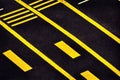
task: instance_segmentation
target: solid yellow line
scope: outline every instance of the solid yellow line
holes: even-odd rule
[[[29,4],[31,6],[40,2],[44,0],[38,0]]]
[[[81,55],[77,52],[67,44],[63,41],[62,41],[55,43],[55,47],[56,46],[64,52],[73,59],[74,59],[80,56]]]
[[[24,23],[32,20],[38,18],[38,16],[33,16],[33,17],[26,19],[17,23],[10,25],[13,27],[17,26]]]
[[[15,64],[21,69],[25,72],[26,72],[32,69],[32,67],[30,66],[24,61],[13,52],[14,51],[9,50],[3,53],[9,60],[10,60]]]
[[[55,2],[53,3],[48,5],[44,7],[38,9],[38,11],[40,11],[46,9],[59,3],[61,2]]]
[[[106,66],[115,73],[119,76],[120,76],[120,71],[111,64],[106,60],[102,57],[96,52],[93,50],[88,46],[76,37],[63,28],[59,25],[44,15],[33,8],[28,5],[22,1],[21,0],[17,0],[15,1],[22,5],[26,8],[33,12],[41,18],[50,24],[54,26],[52,27],[54,27],[61,32],[74,41],[83,48],[96,58],[98,60]]]
[[[67,7],[80,16],[93,25],[98,29],[100,30],[114,40],[119,44],[120,44],[120,38],[119,38],[108,30],[94,20],[85,14],[84,13],[73,6],[66,1],[65,0],[60,2],[62,3]]]
[[[28,17],[34,15],[34,13],[29,13],[31,14],[28,14],[24,16],[11,20],[7,22],[9,24],[20,20]]]
[[[1,20],[0,23],[3,27],[5,29],[15,37],[25,45],[34,52],[40,57],[48,63],[58,71],[69,79],[72,80],[77,80],[73,77],[67,72],[53,61],[48,57],[45,55],[43,54],[45,53],[43,53],[39,50],[26,40],[20,35],[7,25],[3,22]]]
[[[27,10],[25,11],[24,11],[20,13],[13,15],[3,19],[4,20],[8,20],[15,17],[22,15],[31,11]]]
[[[82,76],[88,80],[101,80],[98,78],[93,74],[89,71],[88,70],[79,74],[83,75]]]
[[[32,8],[37,8],[44,5],[49,3],[55,0],[49,0],[45,2],[37,5]]]
[[[19,12],[25,9],[26,8],[22,8],[15,10],[5,14],[1,15],[0,18],[13,14],[17,12]]]

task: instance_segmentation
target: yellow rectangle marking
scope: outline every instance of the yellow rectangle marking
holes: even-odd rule
[[[79,74],[83,75],[82,76],[88,80],[101,80],[98,78],[93,74],[89,71],[88,70]]]
[[[12,27],[17,26],[21,24],[25,23],[34,19],[38,18],[38,16],[35,16],[31,17],[22,21],[19,22],[11,25]]]
[[[85,14],[84,13],[73,6],[66,1],[64,0],[63,1],[61,0],[61,4],[62,3],[67,7],[80,16],[93,25],[98,29],[107,35],[119,44],[120,44],[120,38],[119,38],[108,30],[94,20]]]
[[[73,49],[67,44],[63,41],[61,41],[56,43],[55,44],[55,45],[69,56],[73,59],[74,59],[80,56],[80,54]]]
[[[35,47],[25,39],[11,28],[6,24],[2,21],[0,19],[0,23],[4,29],[5,29],[10,33],[16,38],[29,48],[31,50],[34,52],[40,57],[48,63],[58,71],[70,80],[77,80],[75,78],[66,71],[61,67],[55,63],[55,62],[45,55],[43,54],[45,53],[43,53]]]
[[[92,55],[98,60],[102,63],[108,68],[112,71],[119,76],[120,76],[120,71],[110,63],[101,56],[96,52],[88,46],[83,42],[69,32],[53,21],[41,13],[36,10],[25,3],[23,1],[19,0],[14,0],[17,2],[22,5],[26,8],[28,9],[37,15],[44,20],[50,24],[55,28],[61,32],[75,42],[80,46],[90,53]]]
[[[44,2],[33,7],[33,8],[37,8],[44,5],[49,3],[53,1],[54,0],[49,0],[45,2]]]
[[[14,51],[9,50],[3,53],[3,55],[4,55],[15,64],[21,69],[25,72],[26,72],[32,69],[32,67],[30,66],[24,61],[13,52]]]

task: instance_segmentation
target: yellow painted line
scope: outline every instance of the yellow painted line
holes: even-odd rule
[[[44,7],[38,9],[38,11],[40,11],[46,9],[59,3],[61,2],[55,2],[53,3],[48,5]]]
[[[45,55],[43,54],[45,53],[43,53],[39,50],[26,40],[20,35],[6,24],[0,20],[0,23],[4,29],[5,29],[10,33],[16,38],[29,48],[31,50],[34,52],[40,57],[48,63],[58,71],[70,80],[76,80],[76,79],[62,68],[53,61],[48,57]]]
[[[25,72],[26,72],[32,69],[32,67],[30,66],[24,61],[13,52],[14,51],[9,50],[3,53],[3,55],[4,55],[15,64],[21,69]]]
[[[89,71],[88,70],[86,71],[81,73],[82,76],[88,80],[101,80],[98,78],[93,74]]]
[[[67,44],[63,41],[62,41],[55,43],[55,47],[56,46],[64,52],[73,59],[74,59],[80,56],[81,55],[77,52]]]
[[[49,1],[44,2],[33,7],[33,8],[37,8],[46,4],[50,3],[51,2],[55,0],[47,0]]]
[[[69,32],[53,21],[41,13],[36,10],[25,3],[24,2],[20,0],[17,0],[15,1],[22,5],[26,8],[33,12],[41,18],[50,24],[55,28],[71,39],[83,48],[96,58],[98,60],[102,63],[112,71],[119,76],[120,76],[120,71],[116,68],[110,63],[102,57],[96,52],[93,50],[83,42]]]
[[[31,14],[28,14],[24,16],[17,18],[7,22],[9,24],[20,20],[28,17],[34,15],[34,13],[29,13]]]
[[[36,4],[44,0],[38,0],[36,1],[35,1],[29,4],[31,6]]]
[[[27,10],[22,12],[21,12],[17,14],[13,15],[3,19],[4,20],[8,20],[13,18],[24,14],[29,12],[31,11]]]
[[[25,10],[25,8],[22,8],[15,10],[5,14],[1,15],[0,14],[0,18],[13,14],[17,12],[19,12],[23,10]]]
[[[85,14],[84,13],[73,6],[66,1],[65,0],[60,2],[62,3],[67,7],[80,16],[93,25],[98,29],[107,35],[119,44],[120,44],[120,38],[119,38],[115,35],[109,31],[101,25],[91,18]]]
[[[27,22],[32,20],[38,18],[38,16],[33,16],[33,17],[26,19],[17,23],[10,25],[13,27],[14,27]]]

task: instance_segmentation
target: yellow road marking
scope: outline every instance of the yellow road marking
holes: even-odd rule
[[[70,80],[77,80],[67,72],[53,61],[48,57],[45,55],[43,54],[45,53],[43,53],[39,50],[26,40],[20,35],[7,25],[3,22],[0,20],[0,23],[4,29],[5,29],[15,37],[25,45],[31,50],[34,52],[40,57],[48,63],[58,71]]]
[[[65,0],[60,2],[62,3],[67,7],[80,16],[93,25],[98,29],[100,30],[114,40],[119,44],[120,44],[120,38],[119,38],[115,35],[106,29],[101,25],[94,20],[92,19],[81,11],[76,8],[70,4],[66,1]]]
[[[34,13],[30,13],[30,14],[25,15],[21,17],[17,18],[7,22],[9,24],[20,20],[28,17],[34,15]]]
[[[88,70],[79,74],[83,75],[82,76],[88,80],[101,80],[98,78],[93,74],[89,71]]]
[[[38,11],[40,11],[46,9],[59,3],[61,2],[55,2],[53,3],[48,5],[44,7],[38,9]]]
[[[93,50],[83,42],[73,35],[59,25],[44,15],[36,10],[25,3],[23,1],[19,0],[14,0],[20,4],[34,13],[44,20],[50,24],[55,28],[71,39],[83,48],[96,58],[98,60],[102,63],[112,71],[119,76],[120,76],[120,71],[116,68],[110,63],[98,54],[98,53]]]
[[[44,2],[33,7],[33,8],[37,8],[46,4],[50,3],[51,2],[55,0],[47,0],[49,1]]]
[[[38,0],[29,4],[31,6],[36,4],[44,0]]]
[[[63,41],[61,41],[56,43],[55,44],[55,45],[69,56],[73,59],[74,59],[80,56],[80,54],[73,49],[67,44]]]
[[[32,20],[38,18],[38,16],[33,16],[33,17],[26,19],[17,23],[10,25],[13,27],[24,23]]]
[[[13,15],[3,19],[4,20],[8,20],[21,15],[27,13],[31,11],[27,10],[25,11],[24,11],[20,13]]]
[[[30,66],[24,61],[13,52],[14,51],[9,50],[3,53],[9,60],[10,60],[15,64],[21,69],[25,72],[26,72],[32,69],[32,67]]]

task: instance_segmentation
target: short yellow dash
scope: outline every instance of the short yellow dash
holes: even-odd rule
[[[89,71],[88,70],[86,71],[81,73],[82,76],[88,80],[101,80],[98,78],[93,74]]]
[[[64,52],[73,59],[75,59],[75,58],[80,56],[80,54],[73,49],[63,41],[59,41],[61,42],[55,43],[56,46]]]
[[[13,51],[9,50],[3,53],[9,60],[10,60],[20,68],[25,72],[26,72],[32,69],[32,67],[30,66],[19,57],[13,52]]]

